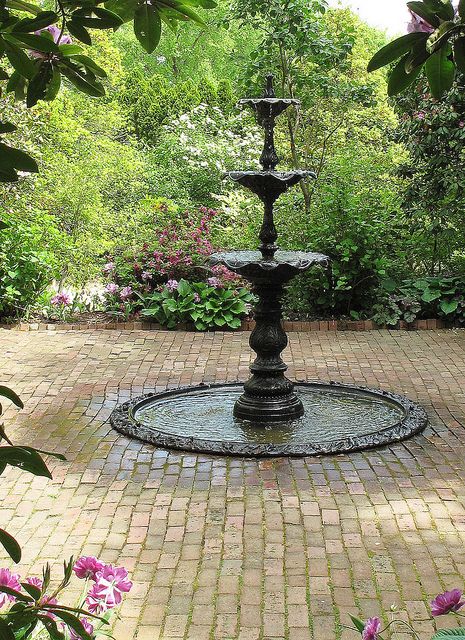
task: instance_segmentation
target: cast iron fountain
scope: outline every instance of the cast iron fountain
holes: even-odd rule
[[[297,170],[282,172],[275,171],[279,161],[274,144],[275,119],[290,106],[300,104],[296,100],[276,98],[273,88],[272,76],[268,76],[263,98],[241,100],[239,104],[252,107],[265,133],[264,147],[260,160],[263,171],[235,171],[228,174],[231,179],[255,193],[264,204],[264,217],[259,236],[261,243],[258,251],[236,251],[211,255],[211,265],[223,265],[242,276],[251,283],[258,300],[254,310],[255,327],[250,338],[250,345],[257,355],[250,368],[252,376],[243,384],[202,385],[146,395],[119,406],[111,414],[111,425],[121,433],[167,448],[245,456],[315,455],[353,451],[403,440],[422,430],[428,421],[424,410],[403,396],[382,391],[331,383],[293,383],[285,375],[287,367],[281,356],[289,341],[283,328],[281,300],[286,285],[291,279],[315,266],[330,268],[330,257],[321,254],[296,251],[280,251],[276,243],[278,236],[274,221],[274,203],[285,191],[305,178],[315,178],[314,172]]]

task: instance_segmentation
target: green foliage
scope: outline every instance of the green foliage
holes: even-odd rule
[[[453,277],[433,277],[405,280],[398,285],[392,280],[385,281],[381,289],[378,303],[374,307],[374,314],[373,318],[378,325],[396,326],[400,320],[410,323],[419,318],[443,318],[452,324],[465,323],[465,276],[455,276]]]
[[[241,326],[241,320],[246,314],[248,309],[247,305],[253,300],[252,296],[246,288],[240,288],[235,290],[216,287],[205,283],[191,283],[182,279],[177,285],[176,289],[172,290],[166,287],[142,298],[143,303],[142,316],[153,320],[170,329],[184,323],[193,323],[196,329],[200,331],[225,328],[236,329]]]
[[[46,251],[40,249],[40,229],[36,226],[31,227],[15,222],[14,226],[10,221],[0,232],[0,317],[21,316],[36,300],[48,284],[51,276],[51,269],[48,261],[49,257]]]

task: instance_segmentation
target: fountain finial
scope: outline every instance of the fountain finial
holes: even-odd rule
[[[274,75],[270,73],[266,77],[266,84],[265,91],[263,97],[266,98],[276,98],[276,96],[273,84]]]

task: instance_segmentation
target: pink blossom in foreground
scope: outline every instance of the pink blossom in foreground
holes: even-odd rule
[[[433,33],[435,28],[425,20],[409,9],[411,15],[411,19],[407,27],[408,33],[420,32],[425,33]]]
[[[121,567],[114,567],[111,565],[105,565],[102,570],[97,573],[95,582],[86,599],[86,604],[90,613],[97,614],[101,614],[121,603],[122,599],[122,594],[129,592],[132,587],[132,583],[128,578],[128,574],[127,570]]]
[[[40,589],[42,588],[43,584],[43,582],[40,578],[36,577],[28,577],[25,582]]]
[[[377,617],[373,617],[368,619],[365,625],[364,629],[362,633],[362,640],[377,640],[378,637],[381,630],[381,620]]]
[[[72,44],[72,40],[70,36],[61,33],[61,29],[55,25],[51,25],[47,27],[34,32],[38,36],[43,36],[47,32],[51,34],[54,42],[59,45],[68,44]],[[34,50],[31,50],[31,55],[35,58],[39,59],[40,58],[44,59],[50,57],[50,54]]]
[[[99,560],[95,557],[91,556],[83,556],[77,560],[73,568],[75,574],[78,578],[83,579],[88,578],[95,581],[97,573],[102,570],[105,565]]]
[[[5,586],[9,588],[17,591],[21,591],[20,578],[19,574],[12,574],[10,570],[2,568],[0,571],[0,585]],[[4,593],[0,593],[0,607],[3,607],[8,601],[12,602],[16,601],[15,600],[14,596]]]
[[[431,603],[431,612],[433,617],[445,615],[451,612],[456,612],[463,607],[465,603],[462,599],[463,594],[461,590],[457,589],[452,589],[454,590],[444,592],[443,594],[439,594]]]

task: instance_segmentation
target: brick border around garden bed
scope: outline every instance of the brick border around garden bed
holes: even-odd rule
[[[432,330],[452,328],[462,328],[460,327],[450,327],[440,319],[430,319],[426,320],[418,320],[412,323],[401,322],[397,328],[377,326],[372,320],[356,321],[337,320],[321,321],[284,321],[284,329],[288,332],[342,331],[371,331],[384,329],[413,331],[422,330]],[[62,323],[36,323],[0,324],[1,329],[20,331],[54,331],[77,330],[143,330],[150,331],[167,329],[158,324],[137,321],[133,322],[87,323],[68,324]],[[244,320],[239,331],[251,331],[255,325],[253,320]],[[181,331],[196,331],[192,325],[179,325],[176,330]],[[218,331],[223,330],[218,326]]]

